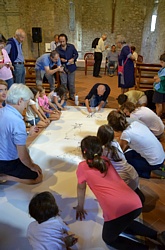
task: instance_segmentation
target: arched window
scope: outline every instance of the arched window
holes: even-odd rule
[[[159,0],[155,0],[154,5],[154,9],[152,14],[151,23],[151,32],[154,32],[155,30],[157,15],[157,13]]]
[[[72,0],[71,2],[70,0],[69,5],[69,27],[70,31],[75,31],[75,5]]]

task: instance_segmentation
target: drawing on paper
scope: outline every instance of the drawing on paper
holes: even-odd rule
[[[65,138],[63,139],[70,140],[68,139],[77,140],[76,135],[77,137],[77,134],[81,132],[81,128],[83,124],[81,123],[75,123],[75,124],[71,126],[73,126],[67,133],[66,131]]]

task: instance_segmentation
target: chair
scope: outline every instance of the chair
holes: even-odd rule
[[[108,69],[107,64],[108,64],[108,58],[106,57],[106,60],[105,60],[105,69],[104,69],[104,75],[106,75]],[[118,66],[117,65],[115,71],[118,72]],[[112,68],[114,68],[114,66],[112,66]],[[111,67],[111,66],[110,66]]]
[[[142,55],[138,55],[137,62],[138,62],[142,63],[143,61],[143,56]]]
[[[85,75],[87,75],[87,70],[88,66],[93,66],[94,64],[94,53],[88,52],[89,53],[85,53],[84,57],[85,63]]]

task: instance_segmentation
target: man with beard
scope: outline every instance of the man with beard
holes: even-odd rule
[[[75,63],[78,57],[78,53],[74,45],[69,43],[68,44],[68,39],[66,35],[64,34],[60,34],[59,36],[59,40],[60,44],[56,49],[57,52],[59,53],[62,65],[64,68],[64,72],[61,72],[60,76],[61,80],[61,84],[68,88],[69,92],[69,99],[73,101],[74,101],[75,89],[75,77],[76,65]]]

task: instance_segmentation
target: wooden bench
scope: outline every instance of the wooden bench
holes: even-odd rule
[[[24,64],[26,71],[25,79],[25,83],[32,82],[36,83],[34,82],[36,82],[35,69],[35,62],[27,62],[27,60],[25,60],[25,64]]]
[[[146,89],[153,89],[153,85],[154,81],[153,77],[157,74],[161,67],[161,65],[159,64],[151,64],[141,63],[137,63],[136,66],[135,72],[136,82],[136,86],[137,90]]]
[[[42,83],[42,86],[45,90],[46,94],[50,93],[50,87],[49,83]],[[26,87],[27,86],[30,88],[36,88],[37,87],[36,82],[30,82],[30,81],[26,83]]]

